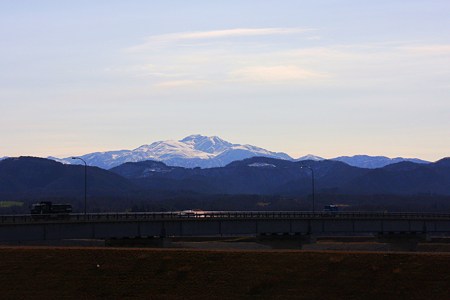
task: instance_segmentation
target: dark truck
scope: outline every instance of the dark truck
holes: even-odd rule
[[[68,218],[72,210],[72,206],[69,204],[54,204],[49,201],[42,201],[32,205],[31,210],[31,214],[34,219],[63,219]]]

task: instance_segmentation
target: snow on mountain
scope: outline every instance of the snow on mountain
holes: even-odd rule
[[[249,164],[248,166],[250,167],[254,167],[269,168],[273,168],[277,167],[273,164],[264,163],[260,163],[256,162],[256,163]]]
[[[136,162],[150,160],[161,161],[170,166],[177,166],[190,168],[199,167],[203,168],[220,167],[224,166],[234,161],[241,160],[256,156],[260,156],[288,160],[294,160],[288,155],[281,152],[273,152],[256,146],[236,144],[226,141],[216,136],[205,136],[197,134],[188,136],[178,141],[174,140],[158,141],[147,145],[143,145],[133,150],[123,150],[91,153],[81,156],[90,166],[95,166],[106,169],[109,169],[127,162]],[[430,163],[426,161],[414,158],[390,158],[383,156],[354,155],[356,156],[342,156],[331,159],[346,163],[352,166],[363,168],[380,168],[390,164],[404,161],[408,161],[416,163]],[[324,158],[310,154],[297,158],[295,161],[312,160],[317,161],[324,160]],[[74,160],[70,157],[62,159],[51,157],[48,158],[68,164],[78,164],[83,163],[79,160]]]
[[[222,152],[236,145],[234,145],[216,136],[209,137],[200,135],[191,135],[179,141],[181,142],[190,145],[195,149],[204,152],[213,154]]]
[[[169,159],[176,156],[177,157],[189,159],[190,158],[194,158],[208,159],[214,157],[214,155],[195,149],[194,144],[189,144],[179,141],[163,141],[155,142],[149,145],[144,145],[137,148],[132,151],[150,159],[154,159],[159,160]]]
[[[52,160],[65,164],[72,164],[72,162],[67,159],[61,159],[56,157],[50,156],[48,156],[47,159]]]
[[[89,166],[96,166],[107,169],[117,166],[126,162],[135,162],[147,160],[151,160],[162,161],[168,165],[186,167],[190,168],[197,167],[207,168],[224,166],[235,160],[240,160],[255,156],[260,156],[291,160],[290,156],[284,153],[271,152],[265,149],[250,145],[233,144],[216,136],[211,137],[199,135],[191,135],[178,141],[171,140],[154,142],[148,145],[143,145],[133,150],[124,150],[92,153],[81,156]],[[71,157],[63,159],[63,161],[73,163],[80,163],[80,161],[71,161]]]
[[[384,167],[384,166],[400,162],[407,161],[417,163],[426,164],[430,162],[423,160],[415,158],[405,158],[399,157],[395,158],[391,158],[383,156],[354,155],[356,156],[342,156],[331,159],[333,160],[340,161],[352,166],[363,168],[367,168],[372,169]]]
[[[309,160],[318,161],[325,160],[324,158],[310,154],[307,154],[307,155],[300,157],[294,161],[300,161]]]

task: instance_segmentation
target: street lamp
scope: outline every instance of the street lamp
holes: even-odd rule
[[[302,166],[299,168],[306,168],[310,170],[311,171],[312,179],[312,208],[313,214],[315,211],[315,184],[314,173],[313,169],[309,166]]]
[[[84,164],[85,168],[84,184],[84,214],[86,217],[87,209],[87,164],[85,160],[80,157],[72,157],[72,159],[77,160],[75,159],[81,160]]]

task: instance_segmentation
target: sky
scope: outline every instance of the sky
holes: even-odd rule
[[[39,0],[0,0],[0,157],[25,155],[66,157],[100,151],[131,149],[160,140],[178,140],[190,134],[216,135],[233,143],[250,144],[299,157],[310,153],[327,158],[359,154],[412,157],[435,161],[450,154],[450,0],[388,0],[372,1],[356,0],[266,1],[262,0],[190,1]]]

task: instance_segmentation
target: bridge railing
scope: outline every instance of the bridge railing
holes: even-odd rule
[[[169,220],[229,219],[278,219],[282,220],[287,219],[323,219],[327,218],[346,219],[390,219],[397,220],[401,219],[416,220],[435,220],[439,219],[446,220],[450,220],[450,213],[425,213],[403,212],[321,212],[299,211],[213,211],[191,212],[180,212],[148,212],[126,213],[102,213],[76,214],[56,215],[58,214],[44,215],[0,215],[0,224],[38,223],[69,222],[130,221]]]

